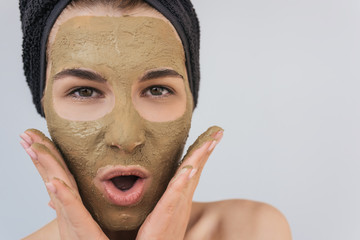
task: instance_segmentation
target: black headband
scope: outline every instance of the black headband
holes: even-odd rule
[[[23,35],[23,59],[25,76],[33,97],[33,101],[39,113],[44,117],[41,101],[46,80],[46,48],[49,34],[56,20],[61,13],[72,0],[19,0]],[[199,62],[199,52],[200,36],[199,23],[194,8],[189,0],[143,0],[165,16],[172,24],[176,30],[182,42],[185,52],[187,73],[190,87],[193,96],[194,108],[197,104],[200,77]]]

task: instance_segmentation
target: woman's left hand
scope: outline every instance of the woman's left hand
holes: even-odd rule
[[[137,236],[137,240],[160,240],[164,239],[183,240],[185,235],[191,213],[192,201],[193,195],[198,184],[200,176],[205,164],[216,145],[221,139],[223,135],[223,130],[218,127],[211,127],[199,137],[196,141],[189,149],[181,164],[160,200],[142,225]]]

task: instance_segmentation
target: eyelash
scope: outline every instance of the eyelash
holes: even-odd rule
[[[78,99],[88,100],[89,99],[100,98],[104,97],[104,94],[100,91],[99,90],[92,87],[89,87],[84,86],[80,87],[77,87],[73,89],[71,89],[67,95],[73,98]],[[175,93],[175,91],[168,87],[167,87],[160,85],[154,85],[144,89],[140,94],[141,97],[162,98],[167,97],[170,95],[174,95]],[[167,91],[167,93],[160,95],[152,95],[151,92],[148,96],[147,93],[147,92],[154,88],[159,88],[163,90],[161,91]],[[91,90],[92,92],[92,94],[96,94],[99,96],[80,96],[79,91],[81,90]]]
[[[160,85],[155,85],[145,88],[142,92],[141,90],[140,96],[145,97],[157,98],[161,98],[168,97],[170,95],[174,95],[175,93],[175,91],[168,87],[167,87]],[[168,92],[168,93],[161,95],[154,95],[150,94],[150,96],[146,96],[148,95],[146,93],[152,89],[154,88],[158,88],[162,89],[163,92],[164,90]]]
[[[77,87],[73,89],[71,89],[67,95],[68,96],[69,96],[76,99],[82,99],[86,100],[89,99],[100,98],[104,97],[104,94],[100,91],[97,89],[91,87],[87,87],[83,86],[84,87]],[[79,91],[82,90],[91,90],[92,92],[92,94],[91,95],[95,94],[93,93],[97,94],[97,96],[80,96]]]

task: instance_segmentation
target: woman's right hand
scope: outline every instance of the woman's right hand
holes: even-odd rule
[[[49,205],[56,210],[57,218],[57,222],[61,239],[65,239],[78,240],[83,239],[92,240],[90,239],[103,240],[108,239],[99,226],[92,217],[83,204],[74,178],[67,167],[61,155],[51,140],[46,137],[43,133],[35,129],[30,129],[20,135],[22,139],[21,144],[30,157],[41,176],[45,184],[51,199]]]

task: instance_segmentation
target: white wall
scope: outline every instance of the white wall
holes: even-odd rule
[[[244,198],[267,202],[279,208],[288,218],[295,239],[304,240],[355,240],[360,239],[360,173],[360,110],[360,67],[360,2],[353,0],[225,0],[220,1],[206,0],[193,0],[201,21],[202,33],[201,61],[202,78],[199,104],[194,116],[190,139],[193,140],[210,125],[217,124],[226,129],[223,141],[217,148],[207,165],[195,196],[196,201],[210,201],[231,198]],[[47,206],[48,197],[42,182],[30,160],[20,146],[18,134],[31,127],[46,131],[45,122],[36,113],[23,75],[21,59],[21,35],[17,1],[0,1],[1,44],[0,49],[0,78],[3,84],[0,96],[1,111],[0,124],[1,133],[0,144],[0,239],[19,239],[38,228],[54,217],[54,211]]]

